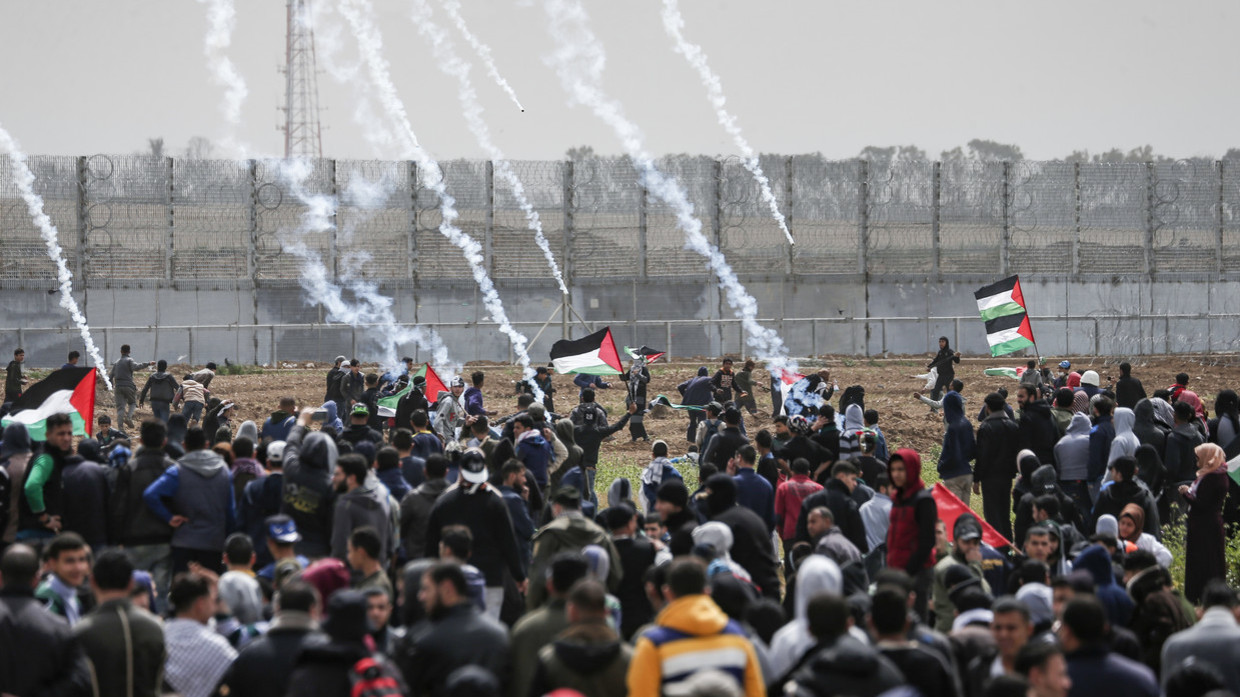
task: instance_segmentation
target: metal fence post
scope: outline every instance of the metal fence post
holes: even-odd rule
[[[794,162],[793,155],[785,158],[785,222],[791,236],[793,228],[793,202]],[[794,267],[795,246],[791,243],[787,243],[786,274],[792,275]]]
[[[648,217],[649,195],[647,188],[643,181],[640,185],[638,216],[638,244],[639,264],[638,273],[641,280],[645,281],[648,277]]]
[[[1148,275],[1154,272],[1153,242],[1155,227],[1155,169],[1153,161],[1145,163],[1146,175],[1146,229],[1143,244],[1144,272]]]
[[[485,182],[484,180],[486,206],[485,215],[484,240],[484,263],[488,274],[493,274],[494,270],[493,247],[494,207],[494,164],[492,160],[487,160],[485,164]]]
[[[1080,178],[1081,168],[1081,162],[1075,162],[1073,166],[1074,188],[1074,236],[1072,246],[1072,275],[1074,279],[1079,277],[1081,269],[1081,204],[1081,182]]]
[[[562,202],[563,210],[562,272],[564,277],[566,286],[570,289],[570,295],[572,289],[573,267],[572,240],[574,233],[574,212],[575,208],[574,193],[574,164],[573,160],[567,160],[564,165]],[[561,338],[565,339],[569,337],[569,315],[571,299],[571,295],[562,299],[563,305],[561,312]]]
[[[665,321],[665,343],[666,347],[665,352],[669,361],[673,355],[672,350],[672,326],[670,321]]]
[[[259,321],[259,307],[257,247],[258,241],[258,178],[257,161],[252,159],[247,162],[247,171],[249,183],[248,220],[248,234],[246,258],[247,272],[250,280],[252,312],[252,323],[256,326],[253,334],[255,355],[255,363],[258,363],[258,356],[260,341],[257,329]]]
[[[79,279],[86,280],[86,270],[88,234],[86,187],[87,157],[79,156],[76,160],[76,176],[77,184],[75,189],[76,199],[77,243],[76,245],[77,273]]]
[[[338,261],[339,257],[338,234],[338,224],[339,205],[335,205],[331,217],[329,235],[328,265],[332,275],[333,280],[339,276]],[[338,200],[337,171],[335,158],[327,160],[328,170],[329,194],[334,200]]]
[[[1224,235],[1224,203],[1225,197],[1224,168],[1225,162],[1221,160],[1214,162],[1218,175],[1218,197],[1216,207],[1217,229],[1215,243],[1216,273],[1221,277],[1224,272],[1223,245]]]
[[[712,243],[722,254],[722,200],[723,164],[721,159],[715,158],[713,162],[713,180]],[[724,336],[725,330],[722,322],[724,298],[722,290],[717,285],[712,283],[710,287],[716,298],[716,312],[715,316],[720,352],[724,352]]]
[[[941,277],[941,248],[940,231],[941,185],[941,162],[935,161],[932,166],[932,209],[931,213],[932,255],[932,273],[936,278]]]
[[[859,160],[859,207],[857,273],[864,276],[867,272],[868,232],[869,164],[868,160]]]
[[[166,214],[166,243],[164,267],[164,279],[169,282],[173,280],[174,249],[174,160],[170,157],[166,157],[164,162],[165,168],[165,176],[164,199]]]
[[[1010,177],[1011,163],[1006,161],[1002,163],[1002,231],[1000,253],[1000,275],[1006,277],[1010,264],[1010,243],[1011,231],[1010,218],[1011,200]]]
[[[416,287],[418,272],[418,255],[417,242],[418,218],[418,175],[417,162],[410,160],[407,164],[407,180],[410,191],[408,218],[408,230],[406,252],[407,275]]]

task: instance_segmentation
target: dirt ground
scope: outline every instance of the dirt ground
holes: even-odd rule
[[[941,441],[941,419],[910,395],[925,385],[911,376],[922,373],[930,355],[883,359],[829,356],[815,360],[806,371],[825,365],[842,388],[856,383],[866,387],[866,407],[879,410],[881,427],[892,447],[911,447],[925,454]],[[325,388],[325,376],[330,364],[323,363],[291,370],[270,370],[244,375],[218,375],[212,384],[214,395],[237,402],[238,412],[234,427],[247,418],[259,424],[276,408],[280,395],[293,395],[300,406],[321,404]],[[1240,386],[1240,362],[1222,360],[1218,357],[1163,356],[1134,359],[1133,375],[1142,380],[1148,393],[1173,383],[1175,374],[1185,370],[1191,377],[1189,385],[1211,408],[1217,391]],[[1015,380],[983,375],[983,369],[1019,365],[1018,359],[963,359],[955,375],[965,383],[964,394],[972,417],[985,394],[1002,386],[1012,393],[1010,400],[1014,405]],[[514,384],[520,375],[516,367],[494,364],[470,364],[464,371],[483,370],[488,374],[484,389],[486,406],[504,415],[514,412],[516,403]],[[719,361],[708,359],[698,362],[654,363],[648,396],[664,394],[679,402],[677,384],[695,375],[698,366],[706,365],[713,375]],[[602,449],[604,463],[622,468],[631,474],[649,461],[649,444],[629,442],[627,429],[615,435]],[[683,411],[669,411],[667,415],[648,414],[645,425],[652,438],[665,438],[675,456],[685,453],[688,444],[684,437],[688,418]],[[555,375],[555,411],[566,415],[578,399],[571,375]],[[1119,378],[1118,361],[1087,357],[1067,357],[1076,369],[1098,371],[1105,386],[1108,377]],[[745,418],[749,434],[770,426],[770,392],[761,388],[757,395],[759,416]],[[598,401],[617,418],[623,412],[625,391],[618,378],[613,389],[599,391]],[[96,411],[114,414],[113,400],[100,381]],[[173,366],[172,373],[179,377],[190,371],[190,366]],[[759,366],[755,382],[768,383]],[[150,416],[149,406],[139,410],[140,416]],[[1055,365],[1064,357],[1056,357],[1047,364]],[[365,371],[377,370],[377,366],[366,366]],[[600,490],[608,482],[599,481]]]

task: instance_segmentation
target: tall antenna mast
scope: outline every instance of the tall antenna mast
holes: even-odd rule
[[[310,10],[311,0],[287,0],[287,13],[286,60],[284,70],[286,80],[285,93],[285,125],[279,129],[284,132],[284,153],[286,158],[299,157],[322,158],[321,133],[317,84],[317,68]]]

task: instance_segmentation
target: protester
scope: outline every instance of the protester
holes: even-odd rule
[[[173,528],[171,540],[171,568],[174,575],[188,570],[190,562],[195,562],[209,569],[218,570],[227,532],[236,528],[236,509],[233,489],[227,474],[227,466],[219,455],[207,449],[206,434],[200,428],[191,428],[185,438],[187,454],[144,490],[143,499],[155,516]],[[169,509],[169,503],[177,513]]]
[[[209,625],[216,609],[217,591],[214,583],[207,576],[191,573],[181,573],[174,578],[169,596],[172,615],[165,625],[165,639],[167,650],[167,659],[164,678],[168,685],[186,697],[209,697],[237,655],[226,639],[215,632]]]
[[[74,629],[91,667],[91,673],[97,694],[155,697],[167,657],[163,627],[159,620],[148,612],[134,606],[130,599],[133,586],[134,566],[125,551],[113,549],[100,553],[91,570],[91,586],[97,605]]]
[[[7,548],[0,560],[0,576],[3,580],[3,587],[0,591],[0,635],[5,641],[5,655],[0,658],[0,680],[4,680],[4,692],[14,695],[88,695],[92,686],[89,663],[68,623],[45,608],[43,602],[35,597],[34,591],[39,582],[40,561],[37,552],[27,545],[19,543]]]
[[[167,372],[167,360],[159,359],[156,370],[147,380],[141,392],[138,396],[138,406],[142,406],[145,400],[149,397],[154,418],[166,423],[171,413],[171,404],[176,395],[179,385],[174,376]]]
[[[1194,451],[1198,467],[1195,480],[1190,484],[1180,485],[1179,492],[1188,503],[1186,540],[1185,545],[1185,596],[1190,602],[1197,603],[1207,582],[1212,579],[1225,577],[1227,570],[1225,555],[1225,540],[1222,516],[1222,508],[1228,489],[1228,467],[1223,451],[1217,444],[1207,443],[1196,447]]]

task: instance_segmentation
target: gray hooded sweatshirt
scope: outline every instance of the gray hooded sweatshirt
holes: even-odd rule
[[[1089,451],[1089,438],[1092,425],[1089,417],[1082,413],[1075,413],[1069,424],[1064,435],[1054,447],[1055,458],[1058,465],[1061,481],[1076,481],[1088,479]],[[1129,433],[1131,433],[1131,422],[1129,422]]]
[[[1115,431],[1115,436],[1112,441],[1107,463],[1108,467],[1120,457],[1124,456],[1135,457],[1136,450],[1140,446],[1140,442],[1134,433],[1135,413],[1132,409],[1121,407],[1114,410],[1113,419],[1113,424]]]
[[[176,547],[199,550],[223,551],[225,538],[235,521],[235,501],[226,463],[220,455],[210,450],[196,450],[188,453],[178,461],[180,484],[173,499],[180,514],[189,518],[187,522],[174,530],[171,544]]]

